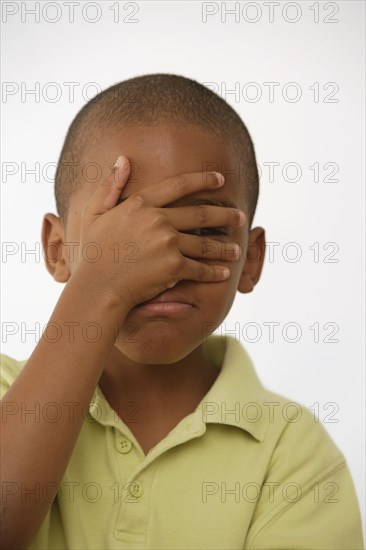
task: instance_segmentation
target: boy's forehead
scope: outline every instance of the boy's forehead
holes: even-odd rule
[[[224,187],[209,193],[231,199],[235,203],[241,202],[243,195],[242,191],[241,162],[237,156],[232,145],[215,134],[196,126],[174,123],[165,123],[153,126],[139,125],[125,125],[120,128],[113,128],[107,133],[103,134],[102,139],[87,149],[82,162],[84,167],[97,165],[100,178],[106,178],[117,157],[122,154],[128,158],[132,168],[130,176],[122,194],[127,196],[157,182],[179,174],[194,172],[217,171],[224,173],[226,180]],[[83,177],[82,187],[87,194],[92,193],[96,186]]]

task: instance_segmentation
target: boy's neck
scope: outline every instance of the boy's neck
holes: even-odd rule
[[[212,386],[220,371],[219,367],[215,366],[205,353],[202,344],[183,359],[173,364],[161,364],[145,365],[136,363],[125,356],[114,347],[107,361],[107,365],[103,372],[99,381],[99,385],[106,398],[113,407],[118,406],[123,410],[123,403],[134,401],[147,415],[149,411],[158,416],[168,414],[182,413],[188,411],[193,412],[201,400]]]
[[[131,361],[114,348],[108,359],[107,365],[99,381],[99,386],[110,405],[133,433],[145,455],[165,437],[181,420],[194,411],[215,381],[220,371],[219,367],[215,366],[205,354],[201,345],[189,355],[177,363],[166,365],[141,365]],[[131,417],[131,403],[133,404],[134,413]]]

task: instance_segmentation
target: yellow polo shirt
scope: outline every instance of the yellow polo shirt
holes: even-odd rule
[[[133,434],[110,406],[98,386],[85,417],[81,431],[55,500],[30,548],[35,549],[225,549],[295,550],[300,549],[363,549],[359,509],[350,472],[343,456],[323,427],[306,408],[264,388],[258,378],[250,358],[244,348],[233,337],[212,335],[205,343],[207,352],[221,368],[218,377],[195,411],[182,419],[174,429],[145,456]],[[25,363],[2,355],[1,396],[8,389]]]

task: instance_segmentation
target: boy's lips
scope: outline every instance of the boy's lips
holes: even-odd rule
[[[155,297],[143,303],[143,304],[152,303],[161,303],[172,302],[186,304],[193,306],[195,306],[190,299],[182,293],[178,292],[174,289],[169,289],[159,294]]]
[[[174,289],[169,289],[159,294],[155,297],[147,301],[141,303],[134,307],[144,311],[159,315],[182,314],[190,311],[196,307],[193,303],[192,299],[187,297],[186,295]]]

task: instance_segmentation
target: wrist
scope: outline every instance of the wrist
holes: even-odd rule
[[[122,322],[133,306],[113,292],[104,282],[97,279],[86,278],[80,272],[74,272],[71,276],[66,285],[64,291],[77,305],[78,309],[92,316],[104,318],[111,322]]]

